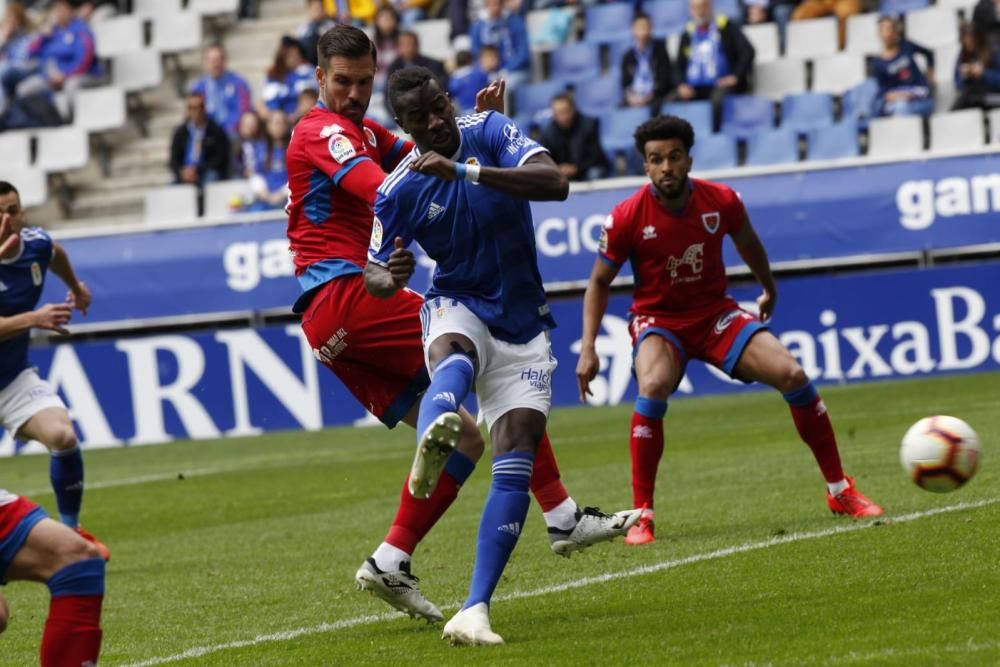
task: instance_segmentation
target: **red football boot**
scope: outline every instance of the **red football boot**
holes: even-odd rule
[[[79,526],[75,529],[77,533],[86,540],[94,545],[97,549],[101,558],[106,561],[110,561],[111,556],[110,551],[105,544],[100,541],[92,534]]]
[[[648,544],[656,541],[654,530],[654,512],[644,506],[639,521],[633,526],[629,530],[624,540],[624,544],[634,546]]]
[[[829,509],[835,514],[844,514],[856,518],[862,518],[880,516],[884,513],[884,509],[869,499],[856,489],[853,478],[846,477],[849,487],[834,497],[827,491],[826,499]]]

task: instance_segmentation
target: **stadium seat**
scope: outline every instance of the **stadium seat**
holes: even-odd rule
[[[585,28],[584,40],[588,42],[605,44],[631,40],[631,24],[634,12],[632,3],[616,2],[616,3],[591,5],[585,9]]]
[[[806,59],[835,54],[838,49],[837,19],[830,17],[825,18],[791,21],[786,28],[786,43],[785,56]]]
[[[142,18],[153,18],[157,16],[175,14],[183,11],[183,0],[132,0],[132,15]]]
[[[780,127],[797,132],[804,132],[833,125],[833,96],[823,93],[803,93],[785,97],[782,103],[782,115]]]
[[[772,128],[774,119],[774,103],[770,98],[760,97],[752,95],[726,96],[723,105],[721,132],[740,138],[745,138],[752,134]]]
[[[133,15],[122,15],[95,22],[92,27],[94,36],[96,53],[101,58],[109,58],[141,51],[144,47],[144,37],[143,22],[140,17]]]
[[[204,216],[209,217],[222,217],[228,215],[231,211],[231,202],[235,199],[242,201],[253,201],[254,195],[249,180],[239,179],[223,181],[207,184],[204,189],[205,205]]]
[[[433,58],[444,61],[451,59],[454,55],[451,47],[450,30],[450,22],[446,19],[421,20],[412,25],[412,30],[418,35],[421,54]]]
[[[649,15],[652,23],[654,36],[661,38],[682,33],[689,18],[688,3],[681,0],[652,0],[644,3],[642,7],[644,12]],[[670,54],[672,59],[676,57],[676,50]]]
[[[747,141],[747,149],[745,166],[765,166],[799,162],[799,142],[797,133],[788,129],[780,128],[765,131],[750,136]]]
[[[957,11],[952,7],[940,7],[936,6],[909,12],[904,16],[905,26],[905,32],[907,39],[927,48],[933,49],[937,47],[957,44],[959,37],[959,27]]]
[[[912,157],[920,153],[923,149],[923,118],[915,116],[898,116],[894,117],[872,119],[869,124],[869,134],[868,153],[869,157],[888,158],[901,158]]]
[[[692,169],[696,172],[735,168],[738,163],[737,147],[736,140],[730,136],[716,134],[697,138],[692,149],[693,164]]]
[[[966,18],[971,19],[973,10],[978,0],[938,0],[937,6],[942,7],[950,7],[954,9],[963,11]]]
[[[577,108],[586,115],[597,117],[602,117],[613,112],[620,105],[622,94],[621,82],[617,74],[608,74],[582,85],[577,86],[574,91],[574,97]]]
[[[858,141],[858,124],[853,120],[844,120],[837,124],[812,130],[808,135],[807,160],[830,160],[852,158],[860,156],[860,149]]]
[[[159,53],[152,49],[146,49],[135,53],[118,55],[112,59],[112,82],[126,91],[131,92],[137,91],[158,86],[163,80],[163,70],[161,57]]]
[[[197,216],[197,208],[198,192],[196,186],[187,184],[152,187],[146,190],[144,203],[145,219],[147,223],[165,223],[193,221]]]
[[[741,0],[714,0],[712,4],[712,8],[715,14],[725,16],[738,22],[742,21],[743,10]]]
[[[601,119],[601,144],[609,155],[634,151],[634,134],[636,127],[650,118],[650,110],[646,108],[627,108],[616,111],[613,115]]]
[[[85,89],[78,92],[73,101],[74,112],[73,123],[75,127],[91,132],[98,132],[120,128],[125,126],[127,122],[127,108],[125,90],[115,86],[106,86],[98,88]]]
[[[153,17],[152,40],[152,47],[162,54],[169,53],[177,53],[200,48],[202,44],[202,23],[201,16],[193,12],[187,11],[183,11],[173,14],[160,14]]]
[[[549,53],[549,80],[574,81],[581,81],[597,78],[600,74],[601,68],[599,47],[595,44],[581,43],[575,43],[555,49]]]
[[[562,81],[544,81],[538,83],[524,84],[513,91],[515,106],[514,110],[518,115],[527,114],[533,115],[537,112],[548,108],[553,97],[567,89]]]
[[[982,109],[967,109],[958,111],[934,114],[929,118],[930,140],[930,152],[950,152],[968,150],[978,150],[986,145],[984,115]]]
[[[759,64],[774,62],[780,58],[780,45],[777,24],[772,22],[742,26],[742,31],[753,46],[755,51],[754,63]],[[674,57],[673,52],[670,57]]]
[[[88,135],[84,130],[70,126],[66,127],[39,129],[36,133],[38,143],[37,148],[36,167],[48,173],[61,172],[81,168],[87,165],[90,156]]]
[[[874,12],[851,15],[847,20],[845,52],[856,53],[868,55],[876,54],[881,51],[882,46],[878,31],[878,14]]]
[[[46,173],[40,169],[34,168],[20,167],[9,165],[5,161],[0,166],[0,180],[13,183],[18,188],[21,204],[25,207],[41,206],[48,201],[48,179]]]
[[[996,144],[1000,143],[1000,109],[994,109],[987,112],[987,116],[989,125],[989,135],[991,144]]]
[[[691,124],[696,136],[696,141],[713,133],[713,116],[711,103],[707,101],[692,101],[688,102],[679,102],[664,104],[659,112],[664,115],[674,115],[685,119]]]
[[[0,134],[0,155],[2,155],[2,167],[7,170],[20,169],[27,169],[31,163],[31,139],[34,132],[28,131],[5,131]]]
[[[867,69],[865,56],[859,53],[845,52],[813,60],[813,92],[825,92],[840,95],[847,90],[864,82],[867,77]]]
[[[753,90],[754,94],[779,99],[789,94],[804,92],[806,88],[806,70],[804,61],[793,58],[784,58],[773,62],[756,65],[754,69],[754,83]]]
[[[924,8],[931,4],[930,0],[880,0],[878,14],[904,14],[908,12]]]
[[[234,14],[238,12],[240,0],[189,0],[188,10],[196,13],[201,16],[214,16],[228,14]]]

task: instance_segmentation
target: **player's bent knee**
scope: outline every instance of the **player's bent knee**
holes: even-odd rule
[[[651,373],[640,378],[638,383],[640,395],[662,401],[667,400],[675,384],[672,378],[666,373]]]
[[[62,451],[70,450],[78,446],[78,441],[75,432],[71,425],[57,427],[52,431],[48,438],[49,442],[45,443],[51,450]]]
[[[783,393],[791,392],[800,389],[810,382],[810,380],[800,365],[796,363],[789,366],[786,370],[779,384],[778,389]]]
[[[457,449],[458,450],[473,461],[478,461],[481,457],[485,449],[485,442],[481,432],[474,422],[463,420],[461,436]]]

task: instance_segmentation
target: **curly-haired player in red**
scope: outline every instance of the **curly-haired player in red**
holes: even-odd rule
[[[635,279],[630,327],[633,344],[634,369],[639,390],[630,430],[634,506],[645,508],[640,522],[629,531],[625,542],[632,545],[654,542],[653,501],[656,473],[664,447],[663,424],[669,395],[679,386],[688,359],[699,359],[744,382],[762,382],[779,390],[789,405],[799,435],[811,449],[827,483],[827,505],[833,512],[858,517],[880,516],[884,510],[860,493],[843,471],[832,425],[817,390],[795,359],[764,324],[773,312],[778,294],[765,249],[754,230],[739,196],[729,186],[689,177],[694,133],[688,121],[672,116],[659,116],[640,125],[633,136],[651,182],[615,207],[606,222],[584,301],[583,343],[576,372],[582,401],[600,366],[594,344],[607,305],[611,283],[626,260],[632,263]],[[731,236],[738,252],[764,290],[758,300],[760,319],[742,309],[728,294],[722,248],[725,235]]]

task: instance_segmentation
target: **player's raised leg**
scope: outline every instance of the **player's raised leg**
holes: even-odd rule
[[[757,332],[749,339],[735,367],[735,375],[741,378],[762,382],[779,390],[789,405],[796,428],[802,440],[810,447],[827,484],[827,505],[835,513],[859,518],[882,515],[884,510],[855,488],[853,479],[844,474],[834,431],[825,406],[812,382],[798,363],[776,337],[765,329]]]

